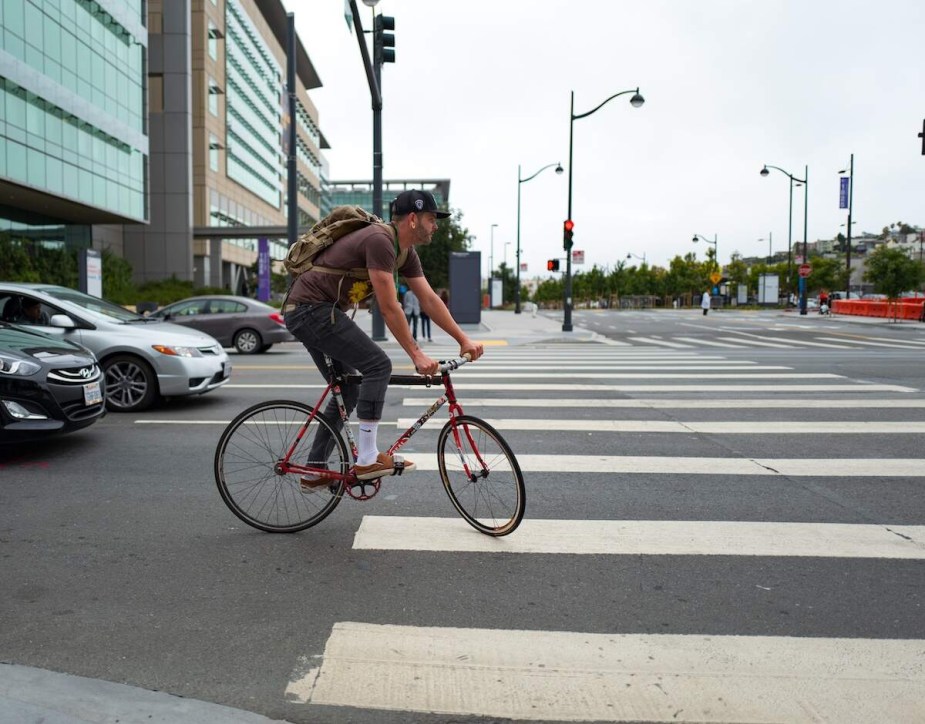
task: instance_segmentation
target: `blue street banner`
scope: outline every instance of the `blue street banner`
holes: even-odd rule
[[[839,209],[848,209],[849,205],[849,184],[850,180],[849,177],[840,177]]]
[[[262,237],[258,239],[258,279],[257,300],[265,302],[270,299],[270,272],[271,266],[268,239]]]

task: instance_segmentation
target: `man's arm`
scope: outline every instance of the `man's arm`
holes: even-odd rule
[[[435,324],[449,334],[459,343],[461,354],[469,354],[475,360],[482,356],[484,349],[482,344],[474,342],[465,334],[454,320],[447,307],[440,298],[433,290],[424,276],[406,278],[409,287],[416,294],[422,311],[428,315]]]
[[[413,338],[404,312],[397,299],[392,272],[374,269],[370,269],[369,274],[382,317],[390,331],[397,341],[408,355],[418,372],[422,374],[435,374],[438,370],[438,362],[424,354]]]

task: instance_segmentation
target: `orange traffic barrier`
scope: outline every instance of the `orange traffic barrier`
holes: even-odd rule
[[[925,300],[916,298],[910,299],[884,300],[862,300],[850,299],[833,301],[831,306],[833,313],[855,316],[864,316],[884,318],[893,318],[907,320],[918,320],[925,321]]]

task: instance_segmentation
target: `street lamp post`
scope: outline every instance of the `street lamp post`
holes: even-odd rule
[[[790,284],[792,273],[791,269],[792,223],[792,190],[795,183],[804,185],[804,233],[803,237],[804,247],[803,263],[806,263],[806,245],[808,241],[808,231],[807,227],[808,217],[808,164],[805,168],[804,179],[799,179],[780,167],[766,164],[759,173],[764,177],[769,176],[769,169],[773,168],[785,174],[790,180],[790,209],[788,223],[788,270],[787,287],[789,304]],[[800,297],[800,314],[804,316],[807,312],[806,303],[806,282],[804,277],[800,277],[799,285]]]
[[[626,259],[634,258],[643,262],[643,265],[646,265],[646,254],[645,252],[641,257],[632,253],[627,253]]]
[[[521,166],[518,167],[517,219],[516,250],[516,278],[515,301],[515,314],[521,314],[521,309],[520,260],[521,256],[520,233],[521,209],[521,185],[526,182],[531,180],[543,171],[554,166],[556,174],[560,175],[564,172],[561,163],[557,163],[544,166],[532,175],[526,178],[521,178]]]
[[[772,233],[774,232],[769,232],[769,236],[768,236],[767,240],[769,244],[769,251],[767,261],[768,266],[770,266],[772,262]],[[765,241],[764,237],[757,240],[761,242]]]
[[[633,93],[629,103],[635,108],[641,107],[645,101],[638,88],[620,92],[611,96],[590,111],[578,115],[574,114],[574,91],[571,92],[569,153],[568,172],[569,181],[568,186],[568,210],[567,219],[572,220],[573,147],[574,121],[591,115],[613,99],[626,94]],[[562,331],[568,332],[573,331],[571,316],[572,309],[571,246],[570,242],[565,245],[566,259],[566,271],[564,289],[564,315]]]
[[[718,253],[718,235],[714,233],[714,237],[712,240],[704,236],[694,233],[692,240],[693,243],[700,241],[713,245],[714,249],[714,261],[721,273],[723,268],[719,262]]]
[[[850,299],[851,267],[852,216],[853,194],[853,182],[854,156],[852,152],[850,156],[850,161],[848,169],[839,170],[839,174],[849,173],[848,190],[848,211],[847,230],[846,253],[846,299]]]

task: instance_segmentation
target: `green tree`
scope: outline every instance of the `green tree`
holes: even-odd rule
[[[461,223],[463,215],[461,211],[453,209],[449,218],[440,220],[437,231],[435,232],[429,245],[416,247],[417,252],[420,257],[425,275],[432,286],[436,289],[449,287],[449,258],[451,253],[466,251],[469,246],[469,232]],[[513,298],[513,286],[511,286],[511,295]]]
[[[732,254],[730,262],[725,266],[725,275],[729,281],[735,283],[737,287],[740,285],[745,286],[747,292],[750,291],[749,282],[749,270],[740,253],[736,252]]]
[[[916,261],[912,259],[902,250],[881,245],[869,257],[867,263],[867,270],[864,276],[865,280],[872,283],[876,292],[886,294],[888,298],[895,299],[903,292],[917,288],[923,277],[923,267]]]

